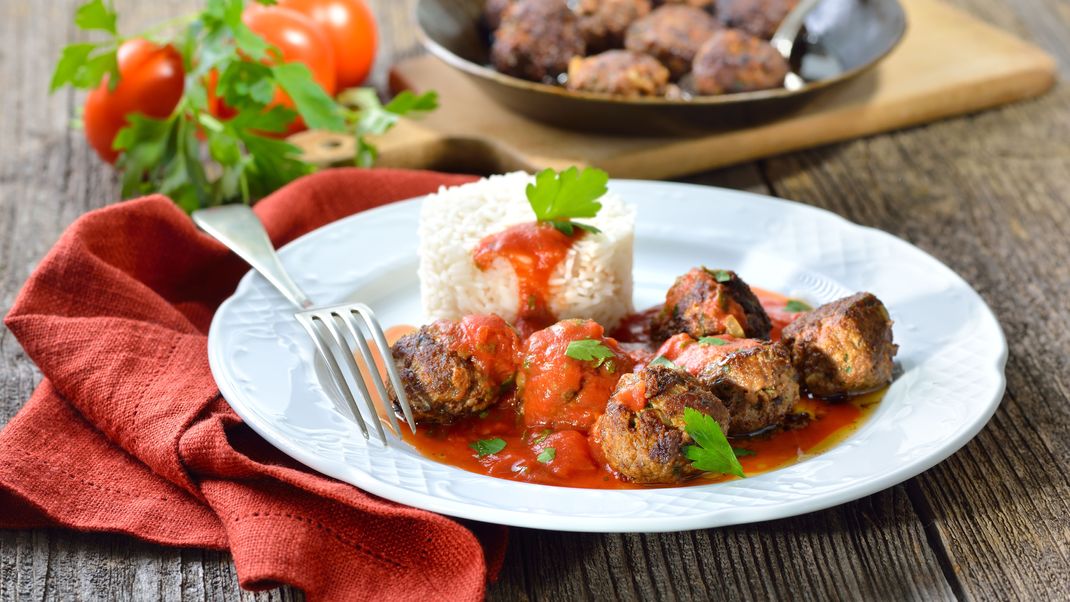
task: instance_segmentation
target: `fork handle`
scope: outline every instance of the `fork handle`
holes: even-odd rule
[[[290,301],[300,309],[307,309],[313,305],[311,301],[286,272],[261,222],[248,206],[234,204],[198,210],[192,213],[193,221],[203,230],[243,259],[255,270],[263,276]]]

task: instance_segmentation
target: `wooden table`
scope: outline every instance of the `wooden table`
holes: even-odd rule
[[[746,189],[812,204],[905,238],[948,264],[976,288],[997,313],[1010,343],[1007,394],[991,423],[960,452],[917,478],[859,501],[801,517],[753,525],[670,534],[638,535],[585,535],[514,529],[504,571],[489,593],[493,599],[1001,599],[1070,600],[1070,88],[1061,84],[1040,100],[938,124],[771,159],[693,177],[687,181]],[[81,97],[65,92],[46,97],[49,73],[61,45],[78,36],[71,24],[75,0],[4,0],[0,5],[0,217],[0,305],[5,313],[22,283],[65,226],[82,213],[117,200],[118,182],[67,124]],[[116,535],[87,535],[55,530],[0,532],[0,599],[292,599],[301,595],[290,589],[254,594],[239,590],[232,562],[226,553],[163,548]],[[1035,42],[1058,58],[1061,78],[1070,77],[1070,5],[1064,0],[953,0],[981,18]],[[0,328],[0,424],[8,422],[41,378],[9,332]],[[392,59],[418,52],[408,18],[413,0],[376,1],[383,36],[377,83]],[[118,1],[127,32],[197,6],[197,0]]]

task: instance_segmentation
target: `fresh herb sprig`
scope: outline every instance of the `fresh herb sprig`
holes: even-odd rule
[[[662,355],[659,355],[649,362],[649,365],[654,366],[663,366],[675,370],[679,369],[679,366],[669,359]]]
[[[64,47],[50,83],[50,92],[54,92],[65,85],[71,85],[77,88],[89,89],[98,86],[105,75],[110,75],[109,84],[112,90],[118,83],[118,65],[116,53],[119,45],[123,40],[119,35],[117,24],[118,14],[102,0],[92,0],[77,8],[75,15],[75,25],[85,31],[103,32],[108,35],[106,40],[98,42],[83,42],[73,43]]]
[[[807,312],[813,309],[808,303],[795,299],[791,299],[786,302],[785,309],[787,312],[796,313]]]
[[[685,448],[685,455],[691,460],[694,467],[706,472],[729,474],[745,478],[742,466],[718,423],[711,417],[692,408],[685,408],[684,413],[685,430],[695,441],[697,445],[690,445]]]
[[[357,140],[355,165],[370,166],[379,154],[369,137],[385,133],[403,116],[436,109],[437,97],[432,91],[418,96],[407,91],[383,106],[372,89],[345,90],[338,100],[329,96],[302,62],[278,62],[279,52],[241,22],[246,0],[206,0],[204,9],[135,36],[145,38],[162,29],[179,27],[177,35],[159,42],[172,45],[181,56],[185,72],[183,96],[169,117],[157,120],[138,114],[127,115],[128,125],[117,134],[112,147],[123,151],[116,165],[122,172],[123,198],[156,191],[172,198],[186,211],[229,202],[251,203],[295,179],[317,169],[302,159],[299,148],[279,138],[298,115],[309,128],[353,133]],[[51,82],[52,92],[66,85],[81,89],[94,89],[107,76],[110,89],[119,83],[116,50],[127,39],[119,34],[117,13],[103,0],[91,0],[77,10],[74,23],[83,30],[107,33],[104,41],[75,43],[64,48]],[[225,103],[233,117],[222,119],[212,109],[209,98],[214,94]],[[294,109],[272,104],[277,88],[285,92],[293,101]],[[274,4],[274,0],[255,0],[263,4]]]
[[[552,447],[545,447],[536,457],[537,461],[544,464],[548,464],[552,462],[556,457],[556,448]]]
[[[475,441],[469,444],[469,447],[474,450],[479,458],[481,458],[501,452],[507,446],[506,441],[500,438],[493,438],[489,439],[483,439]]]
[[[596,168],[586,168],[581,171],[575,167],[571,167],[561,172],[546,169],[536,175],[535,182],[527,185],[526,195],[538,221],[549,224],[567,236],[573,236],[576,227],[592,234],[597,234],[601,231],[593,226],[573,221],[576,218],[594,218],[603,206],[598,200],[607,193],[608,174],[604,171]]]
[[[596,368],[601,366],[607,360],[611,359],[616,357],[615,353],[601,341],[596,339],[585,339],[572,341],[566,347],[565,356],[582,361],[593,361]]]

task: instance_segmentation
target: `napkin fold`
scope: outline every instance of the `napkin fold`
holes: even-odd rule
[[[72,224],[27,281],[5,322],[45,377],[28,402],[0,433],[0,528],[49,526],[122,533],[164,545],[227,549],[232,553],[242,588],[265,589],[284,583],[301,588],[311,599],[474,600],[483,597],[486,579],[496,574],[504,555],[506,532],[501,528],[456,520],[390,502],[315,473],[278,452],[246,427],[220,396],[207,362],[207,332],[214,310],[232,292],[247,266],[199,230],[165,197],[152,196],[93,211]],[[366,209],[472,180],[467,177],[414,171],[336,169],[301,179],[259,203],[255,209],[277,246],[329,222]]]

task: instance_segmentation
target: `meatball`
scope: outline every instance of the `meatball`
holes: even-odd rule
[[[648,15],[633,22],[626,32],[625,47],[629,50],[649,54],[657,59],[668,68],[673,79],[678,79],[690,71],[692,61],[699,48],[719,27],[718,22],[707,12],[690,6],[673,4],[657,8]]]
[[[806,389],[817,396],[835,396],[865,392],[882,387],[891,381],[897,347],[893,342],[892,321],[883,303],[871,293],[862,292],[822,306],[815,310],[802,314],[783,330],[782,341],[790,350],[793,363]]]
[[[586,58],[574,57],[570,63],[567,87],[571,90],[613,94],[632,97],[665,95],[670,72],[655,59],[648,55],[622,50],[612,50]]]
[[[646,15],[651,11],[650,0],[580,0],[576,11],[579,16],[580,29],[585,41],[587,53],[595,53],[623,46],[625,33],[629,25],[637,19]]]
[[[498,316],[473,316],[457,321],[439,320],[399,339],[390,349],[415,420],[422,423],[448,423],[465,416],[477,414],[498,401],[502,393],[514,380],[518,369],[520,341],[515,331]],[[396,409],[400,412],[397,396],[391,385],[388,394]]]
[[[572,57],[585,55],[585,44],[581,35],[577,16],[569,9],[564,0],[517,0],[503,12],[500,27],[496,30],[491,50],[491,62],[497,70],[507,74],[535,81],[554,83],[559,75],[565,72]]]
[[[730,430],[736,434],[751,433],[779,424],[784,417],[791,412],[799,398],[799,388],[796,371],[787,348],[779,342],[755,341],[754,344],[739,348],[706,365],[699,375],[699,381],[724,402],[730,416]]]
[[[788,62],[766,41],[739,30],[729,29],[717,32],[701,47],[694,59],[692,73],[694,90],[700,94],[712,95],[760,90],[781,87],[790,68]]]
[[[604,413],[597,421],[592,431],[592,439],[611,468],[628,479],[640,483],[671,483],[683,481],[700,473],[686,456],[685,447],[694,441],[685,431],[684,409],[689,407],[712,417],[727,433],[728,413],[720,400],[687,372],[659,365],[651,365],[636,373],[623,375]]]
[[[666,295],[666,302],[652,324],[652,332],[656,340],[664,340],[677,333],[685,332],[696,338],[726,334],[739,338],[769,339],[771,327],[770,319],[749,286],[731,270],[711,270],[703,267],[693,269],[677,279]]]
[[[784,18],[797,6],[799,0],[717,0],[715,13],[720,21],[727,27],[739,29],[765,40],[771,39]]]
[[[500,26],[502,15],[507,8],[515,1],[513,0],[486,0],[483,11],[483,20],[487,27],[492,31],[496,30]]]
[[[632,371],[634,362],[614,339],[605,337],[602,326],[592,320],[564,320],[548,328],[533,333],[524,345],[522,366],[517,377],[518,396],[522,409],[525,425],[529,427],[550,427],[556,430],[571,429],[587,431],[603,411],[610,396],[622,375]]]

